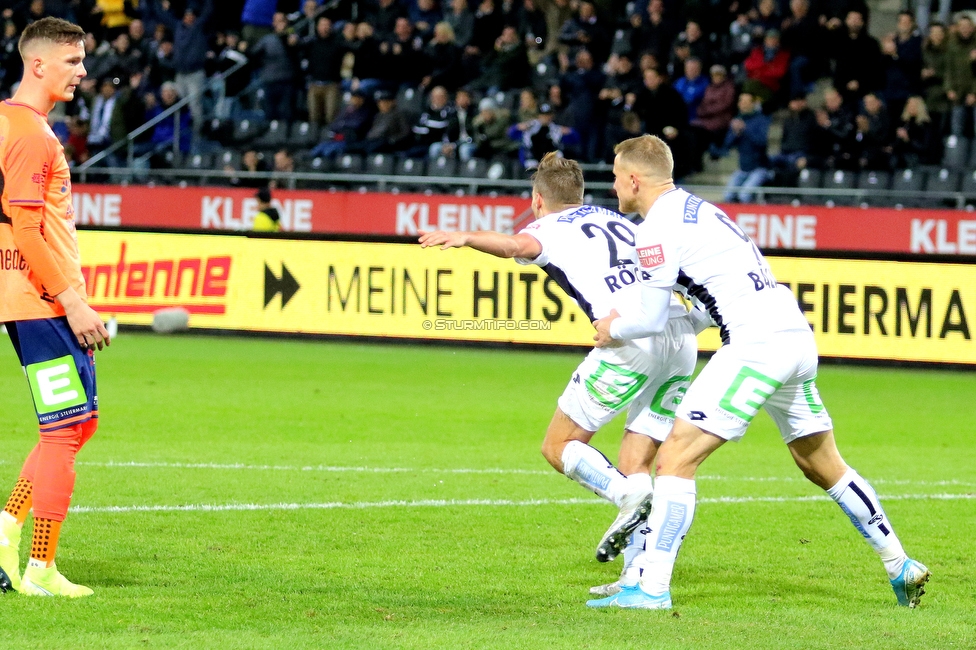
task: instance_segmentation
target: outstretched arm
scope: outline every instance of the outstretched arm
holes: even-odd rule
[[[627,340],[643,338],[663,331],[668,321],[670,310],[671,292],[670,288],[640,286],[640,299],[628,305],[634,307],[622,316],[614,309],[609,315],[593,323],[597,331],[594,337],[597,347],[606,347],[613,340]]]
[[[441,249],[468,247],[502,258],[520,258],[534,260],[542,254],[542,245],[536,238],[526,234],[509,235],[490,231],[466,232],[458,232],[436,231],[432,232],[420,231],[421,235],[419,242],[423,248],[439,245]]]

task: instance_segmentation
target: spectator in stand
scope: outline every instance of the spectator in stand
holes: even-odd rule
[[[645,5],[640,3],[644,0],[639,0],[635,6],[636,12],[630,16],[631,34],[631,52],[643,53],[647,51],[653,54],[659,62],[666,61],[679,28],[665,13],[665,5],[663,0],[649,0]]]
[[[644,71],[643,86],[636,96],[635,111],[641,116],[646,133],[662,138],[671,148],[674,160],[674,178],[681,178],[691,171],[692,165],[690,146],[690,133],[687,108],[681,96],[667,81],[666,77],[658,69],[650,68]]]
[[[320,16],[315,22],[315,36],[303,44],[308,76],[307,95],[307,106],[309,122],[318,125],[332,122],[338,113],[341,103],[341,71],[344,57],[347,50],[344,42],[333,30],[332,22],[327,16]]]
[[[416,124],[412,128],[414,139],[414,146],[406,152],[408,157],[436,157],[441,155],[443,145],[457,141],[459,128],[456,112],[449,102],[449,95],[446,89],[442,87],[436,87],[431,90],[427,109],[419,117]]]
[[[671,64],[674,78],[678,78],[684,75],[684,64],[691,58],[697,58],[703,67],[709,64],[713,59],[710,46],[698,22],[694,21],[688,21],[684,32],[680,33],[675,40],[674,47],[676,53],[680,51],[680,56],[672,56]]]
[[[112,130],[112,117],[118,99],[117,92],[120,80],[116,77],[106,77],[101,80],[98,93],[92,100],[90,131],[87,142],[89,153],[94,155],[108,148],[113,143]],[[111,160],[106,161],[110,167],[120,166],[117,158],[110,156]]]
[[[833,82],[836,89],[842,93],[845,102],[854,105],[866,94],[880,89],[882,74],[880,55],[880,47],[877,40],[867,33],[863,12],[850,10],[845,17],[843,28],[834,22],[833,36],[828,43],[835,63]]]
[[[492,51],[505,26],[503,11],[498,9],[494,0],[481,0],[474,18],[474,24],[473,35],[468,47],[471,53],[480,60],[483,56]]]
[[[895,135],[892,160],[895,169],[907,169],[927,164],[938,164],[942,156],[940,132],[937,124],[931,119],[927,110],[925,100],[919,96],[913,96],[908,99],[903,110]]]
[[[862,109],[855,119],[855,137],[858,147],[859,158],[858,162],[861,169],[870,170],[887,170],[891,168],[892,141],[890,123],[886,108],[877,95],[873,93],[869,93],[864,96]]]
[[[148,12],[167,27],[173,34],[173,65],[176,73],[175,78],[176,89],[181,97],[188,97],[194,128],[198,132],[203,123],[203,112],[202,97],[205,87],[206,76],[204,70],[208,45],[207,23],[213,11],[213,0],[204,0],[203,7],[200,11],[189,6],[185,9],[181,20],[177,21],[170,13],[170,0],[147,0],[146,7]]]
[[[731,147],[739,150],[739,168],[730,178],[727,184],[724,198],[726,202],[734,202],[751,203],[754,195],[752,190],[763,185],[769,177],[769,161],[767,156],[768,138],[770,119],[763,113],[759,104],[754,96],[744,91],[739,96],[738,102],[739,114],[731,121],[727,135],[721,151],[722,156],[726,154]]]
[[[783,130],[780,153],[770,158],[771,165],[787,184],[794,185],[799,171],[807,167],[808,159],[813,146],[813,140],[817,126],[816,118],[812,110],[808,108],[806,96],[802,94],[797,94],[791,99],[788,105],[789,112],[783,121]]]
[[[295,62],[298,36],[288,33],[288,24],[284,13],[276,12],[273,18],[273,32],[265,36],[247,51],[247,56],[254,62],[258,69],[258,78],[264,92],[264,100],[263,109],[267,120],[282,120],[288,122],[292,121],[295,89]]]
[[[622,131],[622,119],[624,113],[633,111],[637,93],[641,86],[641,78],[634,66],[630,56],[626,54],[613,54],[607,62],[607,79],[597,98],[599,103],[598,112],[605,117],[604,148],[602,158],[606,161],[608,152],[612,150],[613,146],[624,139]]]
[[[282,189],[289,181],[289,176],[295,172],[294,158],[292,152],[286,148],[282,148],[275,152],[273,159],[272,177],[268,184],[268,189]]]
[[[149,143],[154,154],[158,154],[172,148],[176,137],[177,123],[175,115],[179,115],[179,139],[178,149],[183,154],[189,153],[192,137],[192,122],[191,113],[185,109],[181,109],[174,114],[169,115],[156,124]],[[160,89],[160,98],[158,103],[150,92],[145,98],[147,107],[146,121],[151,121],[175,104],[180,98],[176,84],[172,82],[165,82]]]
[[[930,26],[936,23],[930,21],[932,0],[915,0],[909,3],[915,6],[915,14],[919,27],[923,32],[927,32]],[[938,0],[938,13],[936,22],[940,24],[945,25],[949,22],[950,15],[953,3],[952,0]]]
[[[397,106],[395,97],[391,91],[385,90],[379,90],[375,96],[378,110],[364,139],[347,146],[345,151],[352,152],[360,152],[368,154],[379,153],[394,153],[402,150],[411,133],[410,126],[405,115]]]
[[[106,76],[110,75],[114,77],[127,77],[134,72],[144,69],[141,52],[134,52],[131,48],[128,32],[122,32],[112,41],[111,46],[105,57]]]
[[[379,43],[375,37],[372,25],[366,22],[355,25],[348,23],[343,27],[343,35],[347,42],[347,46],[354,55],[354,61],[350,86],[353,90],[357,89],[367,93],[375,92],[385,84],[381,78],[383,75]]]
[[[415,32],[425,43],[432,38],[435,25],[440,21],[443,15],[435,6],[434,0],[417,0],[409,6],[408,17],[413,24]]]
[[[771,30],[780,30],[783,18],[780,13],[776,0],[759,0],[756,7],[747,11],[753,35],[760,38]]]
[[[492,51],[483,58],[483,74],[475,81],[474,86],[480,89],[485,89],[490,95],[498,91],[506,91],[528,86],[530,78],[530,70],[525,46],[513,26],[506,26],[496,40]]]
[[[455,42],[462,50],[467,47],[471,40],[473,35],[474,21],[474,15],[469,8],[467,0],[451,0],[449,11],[445,11],[444,16],[444,21],[448,23],[453,30]]]
[[[235,32],[228,32],[225,36],[223,43],[210,61],[211,75],[226,75],[235,66],[242,63],[244,66],[228,76],[224,76],[219,82],[215,83],[216,101],[215,114],[219,117],[225,118],[230,116],[231,108],[226,102],[226,97],[235,97],[243,91],[250,82],[251,71],[247,65],[249,61],[245,53],[246,45]]]
[[[377,4],[366,16],[365,21],[374,28],[376,39],[381,42],[393,38],[396,24],[398,19],[407,17],[407,13],[403,5],[395,0],[378,0]]]
[[[317,29],[317,20],[319,16],[319,0],[304,0],[301,5],[301,11],[290,14],[286,16],[288,21],[291,26],[291,31],[299,37],[299,41],[304,43],[316,37]],[[325,15],[324,11],[321,15]]]
[[[67,118],[67,123],[69,134],[66,142],[64,146],[66,158],[71,166],[80,164],[88,160],[89,156],[87,148],[87,137],[89,129],[89,124],[87,120],[76,116]]]
[[[569,0],[535,0],[535,4],[545,17],[546,24],[545,47],[543,51],[543,56],[554,55],[560,47],[559,37],[562,27],[575,14],[574,9]]]
[[[972,18],[966,14],[961,14],[956,18],[955,31],[949,38],[946,59],[945,79],[946,95],[951,105],[951,115],[950,128],[953,135],[962,136],[972,129],[972,117],[973,109],[976,104],[976,86],[972,65],[976,57],[976,32]]]
[[[434,26],[433,37],[427,45],[424,52],[429,68],[420,85],[424,89],[431,88],[435,86],[442,86],[451,91],[456,90],[461,83],[462,75],[461,49],[455,41],[455,34],[450,22],[442,21]]]
[[[365,137],[372,123],[372,109],[368,102],[365,92],[361,88],[351,92],[349,100],[340,112],[337,118],[327,126],[322,135],[322,141],[311,150],[310,155],[315,156],[333,156],[345,152],[348,146],[361,140]]]
[[[923,65],[920,75],[927,112],[940,134],[947,129],[947,122],[951,107],[946,93],[945,76],[947,61],[947,48],[948,44],[945,27],[940,23],[932,23],[928,29],[928,36],[923,45]]]
[[[240,168],[236,169],[230,165],[225,165],[223,171],[230,173],[233,172],[242,172],[261,173],[269,171],[268,166],[264,159],[254,149],[249,149],[243,153],[241,160]],[[235,176],[229,178],[229,184],[234,187],[249,188],[257,188],[266,187],[268,182],[266,178],[245,177]]]
[[[882,53],[882,63],[885,73],[885,84],[882,95],[890,115],[900,115],[908,96],[920,93],[922,60],[922,39],[916,27],[911,13],[903,11],[898,14],[897,29],[895,33],[886,35],[881,41]]]
[[[396,20],[393,37],[380,43],[379,48],[383,73],[382,78],[386,79],[395,90],[401,87],[416,87],[422,79],[426,65],[423,49],[423,41],[420,36],[414,34],[414,26],[408,18],[402,17]]]
[[[256,43],[262,38],[272,32],[273,18],[276,11],[277,0],[245,0],[241,16],[242,32],[243,41],[252,45]]]
[[[526,46],[530,64],[536,65],[543,59],[547,46],[547,23],[545,13],[538,8],[536,0],[523,0],[522,8],[518,15],[516,27]]]
[[[839,91],[830,87],[824,94],[824,107],[814,112],[817,122],[814,139],[814,145],[808,164],[814,167],[830,169],[855,169],[857,161],[853,154],[855,145],[853,115]]]
[[[517,110],[516,119],[517,122],[527,122],[534,119],[538,116],[538,99],[535,94],[531,89],[523,89],[519,96],[519,105]]]
[[[161,87],[163,83],[170,82],[174,82],[177,74],[175,66],[174,42],[166,35],[151,53],[150,58],[150,85],[156,88]]]
[[[4,26],[4,33],[3,38],[0,42],[0,74],[2,74],[2,88],[6,91],[15,83],[19,82],[23,73],[23,61],[18,52],[19,35],[16,25],[11,21],[5,21]]]
[[[771,108],[780,102],[774,100],[780,93],[781,86],[789,68],[789,53],[780,47],[780,35],[778,31],[771,29],[765,32],[762,45],[754,48],[744,62],[744,66],[748,78],[743,85],[744,91],[759,99],[763,103],[771,103]]]
[[[126,32],[131,20],[129,2],[124,0],[97,0],[90,12],[100,15],[100,23],[104,29],[103,36],[108,40],[114,39],[120,34]],[[36,1],[29,4],[39,4],[42,9],[45,3]]]
[[[472,121],[473,140],[470,147],[461,146],[460,155],[462,160],[466,161],[473,157],[487,159],[514,154],[520,146],[508,137],[508,131],[510,124],[510,114],[507,110],[498,107],[495,101],[490,98],[483,98],[479,104],[479,113]]]
[[[526,170],[532,170],[538,167],[539,161],[547,153],[554,151],[562,152],[567,146],[572,146],[578,142],[578,136],[572,128],[555,123],[553,108],[548,104],[542,104],[539,108],[539,113],[536,118],[528,122],[517,123],[509,128],[508,133],[510,139],[521,143],[519,151],[519,159]]]
[[[791,13],[782,23],[782,46],[790,55],[789,79],[792,96],[812,92],[815,80],[822,76],[827,69],[823,48],[824,30],[810,10],[810,0],[791,0],[789,5]]]
[[[109,48],[108,44],[100,44],[93,33],[87,32],[84,41],[86,55],[84,62],[86,69],[88,78],[100,78],[108,74],[110,66],[109,57]]]
[[[607,58],[610,49],[611,35],[608,30],[598,18],[594,4],[585,0],[580,3],[577,15],[571,18],[562,26],[559,37],[560,43],[570,48],[571,55],[575,55],[576,51],[582,49],[588,50],[594,57],[602,62]]]
[[[674,88],[681,96],[687,107],[689,115],[689,121],[694,119],[697,115],[697,110],[703,99],[710,82],[702,73],[702,62],[693,56],[685,64],[683,76],[675,81]]]
[[[581,49],[576,53],[574,70],[565,72],[560,79],[562,96],[571,98],[566,108],[567,120],[566,124],[574,129],[580,139],[581,156],[585,162],[595,162],[602,152],[602,141],[605,129],[605,121],[597,119],[597,100],[607,78],[600,69],[595,68],[593,55],[587,50]]]

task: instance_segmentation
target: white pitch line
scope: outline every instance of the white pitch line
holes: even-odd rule
[[[240,463],[191,463],[122,461],[92,462],[79,461],[75,465],[110,468],[241,470],[246,471],[281,471],[351,473],[426,473],[461,474],[537,475],[556,476],[553,470],[535,470],[512,468],[421,468],[317,465],[309,466],[287,465],[263,465]],[[951,486],[974,487],[976,483],[954,480],[928,481],[918,481],[902,479],[872,478],[870,482],[876,484],[928,486]],[[771,482],[807,482],[804,477],[748,477],[713,475],[699,475],[696,480],[715,481]]]
[[[288,503],[266,504],[212,504],[105,506],[80,506],[71,508],[72,513],[88,514],[95,513],[186,512],[265,511],[347,509],[441,507],[474,506],[529,507],[534,506],[607,504],[603,499],[569,499],[493,500],[484,499],[462,500],[427,500],[360,502]],[[819,495],[791,497],[708,497],[697,500],[699,504],[784,503],[793,503],[817,501],[831,501],[830,497]],[[879,496],[883,500],[976,500],[976,494],[943,494],[912,494]]]

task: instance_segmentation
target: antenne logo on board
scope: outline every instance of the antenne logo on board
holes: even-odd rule
[[[230,278],[232,259],[230,255],[175,257],[154,257],[150,259],[127,259],[128,244],[124,240],[120,243],[117,262],[82,266],[91,306],[98,311],[109,313],[151,313],[161,308],[181,306],[194,314],[220,315],[227,312],[227,289]]]

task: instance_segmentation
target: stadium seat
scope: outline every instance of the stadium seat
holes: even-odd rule
[[[462,164],[460,175],[467,178],[486,178],[486,174],[488,169],[488,161],[483,159],[473,158]]]
[[[409,121],[418,116],[423,112],[423,93],[414,88],[407,87],[400,90],[396,96],[397,106],[407,117]]]
[[[892,185],[891,189],[894,191],[919,193],[923,190],[925,178],[925,172],[920,170],[906,169],[895,173],[892,181]],[[894,204],[908,207],[917,207],[920,202],[919,197],[897,197],[893,199]]]
[[[823,181],[823,186],[825,190],[836,189],[854,189],[856,180],[856,173],[850,171],[840,170],[833,170],[826,174]],[[843,205],[847,206],[855,204],[856,200],[853,196],[837,194],[833,195],[825,192],[825,200],[836,205]]]
[[[963,175],[960,190],[965,196],[966,204],[969,205],[976,205],[976,170],[970,170]]]
[[[308,122],[294,122],[289,131],[287,142],[288,147],[300,149],[308,149],[314,147],[319,142],[319,132],[317,126]]]
[[[967,165],[969,158],[970,140],[966,138],[952,135],[946,137],[944,144],[944,150],[942,163],[942,167],[954,169],[962,169]]]
[[[336,157],[334,167],[334,172],[341,174],[355,174],[362,173],[363,169],[363,157],[358,154],[342,154]]]
[[[217,170],[224,170],[225,167],[230,167],[235,170],[239,170],[241,166],[241,153],[234,150],[225,150],[216,157],[213,162],[213,168]]]
[[[213,169],[214,162],[211,154],[198,154],[189,155],[183,162],[184,167],[195,172],[192,176],[187,178],[188,184],[193,184],[206,185],[209,181],[209,177],[201,172]]]
[[[398,175],[409,176],[421,176],[425,174],[425,162],[423,159],[413,158],[402,158],[396,165],[395,173]]]
[[[270,150],[275,150],[285,146],[288,139],[288,127],[287,123],[281,120],[272,120],[268,125],[268,129],[253,142],[253,146],[261,149]]]
[[[365,173],[379,175],[393,175],[396,161],[393,155],[389,154],[378,153],[369,156],[366,162]]]
[[[243,119],[235,123],[233,133],[233,137],[234,141],[241,144],[250,142],[263,133],[265,128],[265,124],[259,121],[251,119]]]
[[[804,189],[818,189],[822,187],[823,173],[821,170],[807,168],[800,171],[797,182],[797,187]],[[795,199],[800,203],[818,203],[819,197],[808,194],[799,194]]]
[[[885,192],[890,188],[891,180],[891,173],[883,171],[868,171],[860,174],[857,185],[858,189],[866,190],[865,195],[858,200],[864,204],[877,207],[878,206],[890,205],[890,200],[878,195]]]
[[[926,180],[925,187],[925,192],[953,193],[959,191],[960,185],[960,172],[956,170],[943,168],[928,175]],[[955,207],[956,203],[955,199],[942,197],[941,198],[931,197],[926,197],[924,201],[925,206],[938,208],[947,207]]]
[[[329,173],[332,168],[332,162],[330,158],[323,156],[317,156],[310,159],[303,165],[304,169],[301,171],[306,171],[314,173]]]
[[[429,162],[427,173],[428,176],[448,177],[455,176],[457,172],[457,160],[444,156],[440,156]]]
[[[507,159],[495,159],[490,162],[485,173],[485,178],[492,180],[501,180],[511,178],[511,165]]]

